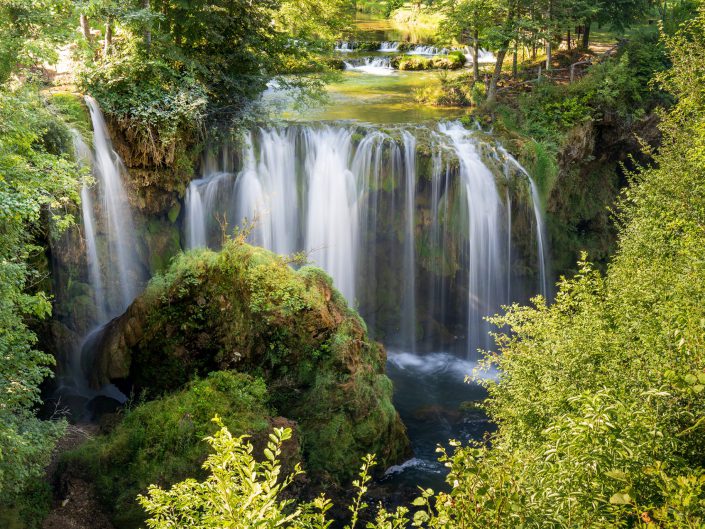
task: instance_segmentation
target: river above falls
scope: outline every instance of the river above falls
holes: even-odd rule
[[[298,108],[295,100],[286,92],[279,90],[275,84],[263,95],[263,104],[269,108],[271,117],[285,120],[302,122],[319,121],[355,121],[378,124],[395,124],[458,119],[469,114],[469,110],[456,107],[438,107],[418,102],[416,98],[417,91],[440,86],[440,73],[436,71],[413,72],[392,70],[374,66],[366,70],[347,70],[340,72],[340,78],[326,87],[324,100],[302,108]]]

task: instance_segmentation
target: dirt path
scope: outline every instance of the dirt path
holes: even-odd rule
[[[46,475],[54,491],[54,501],[49,515],[42,524],[42,529],[115,529],[103,512],[95,496],[92,486],[84,481],[69,475],[58,475],[59,460],[65,452],[75,449],[95,435],[100,427],[94,424],[69,425],[65,434],[58,442],[53,454],[51,462],[46,471]]]

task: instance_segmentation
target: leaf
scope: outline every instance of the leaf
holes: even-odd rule
[[[427,512],[425,511],[417,511],[414,515],[413,519],[414,525],[418,526],[424,523],[428,522],[429,518],[430,518]]]
[[[696,384],[698,382],[698,378],[694,375],[693,374],[689,374],[685,376],[684,379],[687,384],[692,385]]]
[[[611,504],[620,505],[627,505],[631,503],[632,499],[626,492],[620,492],[613,495],[609,500]]]
[[[607,476],[620,481],[626,481],[627,479],[627,475],[623,471],[617,470],[612,470],[605,473]]]
[[[426,500],[422,497],[417,497],[412,501],[412,505],[417,506],[425,506],[426,504]]]

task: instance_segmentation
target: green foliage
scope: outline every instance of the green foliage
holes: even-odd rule
[[[50,315],[51,307],[48,296],[32,287],[40,278],[30,263],[42,250],[36,244],[35,237],[42,235],[40,219],[44,212],[52,219],[50,235],[71,224],[73,207],[78,201],[78,168],[68,157],[57,154],[67,137],[66,127],[56,121],[44,106],[43,101],[33,85],[12,90],[3,85],[0,89],[0,277],[0,418],[0,490],[6,503],[14,501],[28,483],[40,474],[49,457],[53,443],[63,429],[63,423],[42,421],[35,417],[34,408],[39,402],[39,385],[50,372],[54,359],[35,348],[36,337],[27,325],[29,321]]]
[[[32,66],[46,59],[53,59],[56,55],[55,46],[66,38],[70,30],[70,17],[73,3],[68,0],[1,0],[0,5],[0,84],[6,83],[11,76],[23,67]]]
[[[231,372],[213,372],[204,379],[192,382],[183,391],[127,409],[124,418],[110,435],[96,437],[63,457],[62,463],[72,472],[84,475],[93,481],[100,501],[107,507],[120,527],[135,527],[143,521],[144,515],[134,499],[137,493],[145,491],[148,485],[154,483],[169,485],[189,476],[201,465],[208,451],[200,441],[213,431],[212,414],[219,414],[221,422],[233,431],[241,434],[262,435],[269,427],[269,419],[272,415],[266,386],[262,379]]]
[[[102,43],[94,39],[83,42],[85,65],[80,77],[82,88],[96,97],[106,113],[117,119],[131,143],[147,145],[146,153],[155,165],[173,165],[175,144],[189,145],[197,142],[204,132],[204,123],[227,128],[244,118],[273,76],[285,73],[297,74],[281,79],[280,85],[312,94],[317,94],[328,71],[327,61],[319,59],[321,53],[328,53],[332,40],[350,28],[351,12],[348,0],[262,1],[254,3],[244,0],[201,0],[186,3],[161,0],[120,2],[113,0],[87,0],[81,8],[89,23],[97,21],[108,30]]]
[[[156,164],[166,161],[170,166],[175,159],[167,154],[178,139],[191,139],[203,130],[208,101],[206,89],[195,77],[192,71],[179,72],[173,69],[167,62],[156,59],[148,59],[127,51],[122,56],[114,56],[111,61],[86,71],[81,78],[84,86],[100,103],[103,110],[124,124],[130,142],[149,153]]]
[[[328,529],[334,521],[326,517],[333,504],[322,494],[309,502],[282,499],[283,494],[303,471],[297,464],[292,472],[284,475],[280,461],[283,443],[291,438],[292,432],[286,428],[274,428],[263,451],[264,459],[257,461],[253,454],[254,449],[246,436],[234,437],[217,416],[213,420],[222,427],[214,436],[206,438],[213,451],[202,467],[211,473],[202,483],[192,479],[176,484],[169,491],[152,485],[146,496],[140,496],[139,501],[150,516],[146,526],[152,529],[178,529],[192,528],[201,529],[229,527],[243,529],[258,527],[268,528],[285,527],[293,529]],[[349,523],[343,529],[355,529],[361,521],[360,515],[369,507],[364,498],[371,481],[371,471],[376,464],[374,456],[368,455],[363,458],[358,477],[352,484],[354,495],[348,509],[351,514]],[[374,522],[366,523],[367,529],[401,529],[409,524],[407,507],[399,507],[392,513],[379,506]],[[420,511],[413,522],[416,527],[428,519],[418,515],[426,513]]]
[[[674,67],[661,79],[679,100],[673,112],[664,118],[665,145],[656,157],[657,167],[642,171],[622,201],[620,248],[605,277],[583,260],[575,278],[562,280],[555,302],[549,306],[539,297],[533,307],[514,306],[493,321],[505,331],[497,335],[498,351],[486,360],[501,373],[496,381],[486,382],[490,395],[485,408],[500,427],[488,446],[458,447],[448,459],[453,487],[447,498],[453,507],[445,511],[443,494],[436,499],[437,516],[466,527],[700,527],[704,516],[702,451],[705,444],[705,405],[702,398],[705,363],[705,312],[702,212],[705,203],[702,182],[703,103],[696,95],[701,81],[692,75],[703,61],[704,44],[701,18],[676,38],[668,40]]]
[[[78,94],[67,92],[54,92],[48,95],[47,100],[48,105],[66,125],[78,131],[83,139],[89,143],[92,143],[92,124],[88,110],[82,97]]]

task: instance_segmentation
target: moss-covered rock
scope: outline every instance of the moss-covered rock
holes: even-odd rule
[[[255,445],[263,445],[272,427],[282,426],[282,419],[273,416],[265,383],[262,379],[231,372],[214,372],[205,379],[192,382],[183,390],[162,398],[136,406],[126,411],[124,419],[107,435],[96,436],[75,450],[64,454],[60,463],[59,473],[63,482],[79,479],[92,482],[98,499],[117,527],[128,528],[140,526],[146,516],[136,500],[138,493],[144,493],[150,484],[169,486],[178,481],[203,474],[201,466],[208,453],[207,445],[202,439],[218,430],[211,420],[216,414],[233,433],[252,435]],[[286,444],[283,458],[288,466],[300,461],[298,437]],[[296,429],[295,423],[287,422],[286,426]]]
[[[278,413],[300,423],[305,460],[309,469],[317,478],[347,479],[354,473],[363,454],[374,451],[385,465],[398,461],[409,452],[405,430],[391,402],[392,385],[384,373],[386,356],[382,345],[369,340],[363,320],[350,308],[323,271],[309,266],[295,272],[283,258],[238,240],[228,242],[220,253],[201,250],[179,256],[165,274],[157,276],[123,316],[109,323],[96,348],[93,384],[100,385],[110,381],[131,386],[134,391],[156,395],[177,390],[195,376],[203,376],[212,371],[233,369],[262,375],[270,388],[271,401]]]

